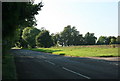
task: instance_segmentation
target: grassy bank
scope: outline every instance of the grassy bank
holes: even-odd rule
[[[29,50],[33,50],[38,51],[49,53],[60,55],[72,56],[81,57],[108,57],[115,56],[120,56],[120,55],[118,55],[118,47],[114,47],[109,45],[109,46],[104,45],[100,46],[102,45],[96,45],[94,46],[77,46],[63,47],[59,47],[45,48],[34,48]]]
[[[1,60],[3,61],[2,68],[2,78],[5,79],[17,79],[16,72],[15,63],[14,62],[14,58],[12,54],[10,53],[8,53],[6,54],[4,59]]]

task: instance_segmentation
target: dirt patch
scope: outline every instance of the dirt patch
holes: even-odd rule
[[[120,57],[89,57],[87,58],[97,59],[101,59],[111,61],[120,61]]]

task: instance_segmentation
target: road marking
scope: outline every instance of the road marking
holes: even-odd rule
[[[62,67],[63,69],[73,73],[83,77],[88,79],[92,79],[91,78],[81,74],[74,71],[68,69],[64,67]]]
[[[56,64],[47,60],[44,61],[47,62],[53,65],[54,65]]]

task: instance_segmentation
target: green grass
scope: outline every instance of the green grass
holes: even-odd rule
[[[118,47],[114,48],[110,46],[108,46],[102,45],[104,46],[99,46],[95,45],[97,46],[77,46],[63,47],[59,47],[45,48],[34,48],[29,50],[31,50],[44,52],[49,53],[60,55],[70,56],[83,57],[104,57],[109,56],[107,57],[115,56],[120,56],[120,55],[118,55],[118,48],[116,48]]]
[[[3,79],[17,79],[16,72],[15,63],[14,62],[14,58],[12,54],[10,53],[8,54],[6,54],[4,59],[1,61],[3,61],[2,68],[2,75]]]

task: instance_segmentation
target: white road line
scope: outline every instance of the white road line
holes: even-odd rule
[[[56,64],[47,60],[44,61],[47,62],[53,65],[54,65]]]
[[[91,78],[81,74],[74,71],[68,69],[64,67],[62,67],[63,69],[73,73],[83,77],[88,79],[92,79]]]

